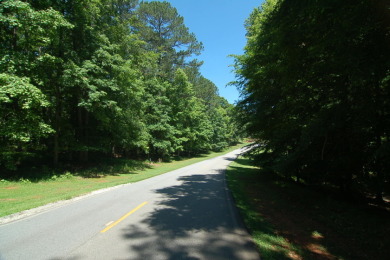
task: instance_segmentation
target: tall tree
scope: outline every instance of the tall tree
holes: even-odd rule
[[[41,89],[56,77],[56,71],[49,68],[62,61],[50,47],[56,43],[58,29],[71,28],[70,24],[62,17],[60,13],[50,8],[42,10],[35,10],[29,3],[15,0],[2,1],[0,8],[0,54],[2,58],[0,64],[1,80],[0,84],[1,88],[1,124],[0,134],[3,148],[1,152],[4,161],[9,166],[15,167],[21,160],[23,156],[17,156],[23,154],[32,155],[35,148],[42,149],[42,138],[54,132],[52,127],[44,118],[44,111],[54,105],[48,95]]]
[[[85,162],[92,156],[127,155],[148,156],[152,158],[165,158],[177,153],[190,154],[206,151],[212,148],[219,149],[226,145],[231,137],[228,133],[229,107],[220,100],[215,84],[200,75],[198,68],[201,63],[191,57],[201,52],[202,46],[184,24],[184,20],[168,2],[139,2],[135,0],[83,0],[71,1],[63,0],[53,1],[43,0],[29,1],[5,0],[0,3],[0,146],[0,168],[15,168],[28,157],[39,158],[35,163],[52,161],[55,166],[63,162]]]
[[[239,104],[243,122],[252,136],[258,138],[264,145],[265,151],[262,155],[263,162],[285,176],[293,176],[303,181],[318,183],[330,182],[346,190],[350,190],[353,184],[369,183],[363,180],[368,176],[384,181],[385,165],[381,159],[387,149],[389,129],[388,118],[389,78],[389,40],[388,5],[383,1],[376,2],[368,1],[338,1],[329,0],[321,2],[301,1],[268,1],[260,8],[255,10],[247,21],[248,41],[245,54],[237,58],[237,68],[238,82],[243,98]]]
[[[176,68],[192,64],[189,59],[193,54],[198,55],[203,48],[202,43],[198,42],[194,34],[189,32],[189,29],[185,26],[183,17],[179,15],[176,9],[167,2],[153,2],[141,2],[138,13],[139,20],[143,23],[138,27],[138,31],[142,39],[148,43],[148,48],[153,51],[159,54],[159,58],[158,62],[161,75],[172,75]]]

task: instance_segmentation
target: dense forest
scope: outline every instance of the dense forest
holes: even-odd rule
[[[238,105],[239,116],[241,124],[258,143],[257,148],[253,153],[258,163],[272,172],[303,184],[316,185],[339,188],[347,194],[371,194],[381,201],[386,190],[389,194],[390,167],[390,3],[385,0],[372,1],[368,0],[325,0],[319,1],[297,0],[267,0],[262,6],[254,10],[246,22],[247,42],[244,55],[236,56],[235,68],[237,76],[236,84],[241,90],[241,100]]]
[[[2,0],[0,7],[0,170],[12,175],[12,171],[26,165],[42,163],[57,166],[67,163],[82,163],[104,156],[123,156],[156,160],[168,158],[174,155],[189,155],[212,150],[219,150],[237,141],[236,127],[233,118],[233,106],[218,94],[217,87],[198,72],[202,62],[194,58],[204,49],[202,45],[184,24],[184,20],[168,2],[140,2],[136,0],[32,0]]]

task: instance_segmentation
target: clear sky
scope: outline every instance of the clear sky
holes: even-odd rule
[[[225,86],[236,78],[229,65],[233,65],[234,59],[226,56],[233,54],[242,54],[246,43],[244,23],[254,8],[260,6],[263,0],[165,0],[177,9],[180,15],[184,17],[184,23],[189,28],[190,32],[194,33],[199,41],[203,42],[204,50],[197,58],[204,61],[201,71],[202,75],[216,84],[219,89],[219,94],[227,99],[230,103],[234,103],[239,97],[238,92],[234,86]]]

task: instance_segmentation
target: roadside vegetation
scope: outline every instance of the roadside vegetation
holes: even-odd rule
[[[379,202],[383,202],[383,197],[390,193],[390,40],[389,1],[349,1],[268,0],[260,7],[255,9],[246,22],[247,34],[247,43],[244,54],[236,57],[237,86],[241,89],[241,99],[237,104],[239,119],[244,130],[258,142],[257,151],[252,154],[259,165],[277,174],[304,184],[337,187],[347,196],[375,197]]]
[[[346,200],[340,197],[340,193],[321,190],[311,187],[307,187],[278,176],[256,166],[254,161],[250,158],[240,157],[229,166],[227,173],[228,184],[234,196],[235,201],[253,238],[259,249],[262,259],[322,259],[326,260],[335,259],[351,260],[360,259],[387,259],[390,254],[390,203],[385,207],[380,207],[373,205],[369,205],[358,200]]]
[[[192,157],[177,158],[167,162],[152,163],[148,161],[142,161],[120,158],[110,161],[102,162],[93,167],[88,167],[83,169],[66,171],[51,170],[46,168],[32,170],[30,174],[13,181],[4,179],[0,180],[0,217],[47,204],[56,201],[70,199],[74,197],[88,193],[92,191],[127,183],[131,183],[143,180],[152,177],[198,162],[219,156],[244,146],[246,144],[239,144],[217,152],[207,153]]]
[[[176,156],[190,156],[210,151],[219,151],[237,142],[240,135],[233,118],[234,106],[219,95],[217,86],[200,73],[201,62],[195,58],[203,49],[203,45],[184,23],[184,19],[169,2],[128,0],[64,1],[36,0],[32,1],[4,0],[0,5],[0,178],[8,178],[18,175],[21,168],[45,165],[49,168],[67,165],[89,165],[103,157],[123,157],[135,159],[167,160]]]
[[[240,89],[241,97],[236,107],[237,117],[243,130],[256,141],[249,158],[241,158],[231,166],[228,172],[229,182],[240,208],[264,259],[388,259],[390,254],[390,217],[389,212],[390,172],[390,38],[389,1],[352,1],[266,0],[262,5],[255,9],[246,21],[247,41],[244,54],[236,57],[236,86]]]

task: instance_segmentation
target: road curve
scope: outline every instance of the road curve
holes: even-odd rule
[[[126,185],[72,202],[23,219],[0,226],[0,260],[28,259],[45,260],[67,259],[71,260],[86,259],[241,259],[260,259],[253,243],[238,215],[226,186],[224,172],[228,165],[243,150],[236,150],[228,154],[191,165],[159,176],[135,183]]]

